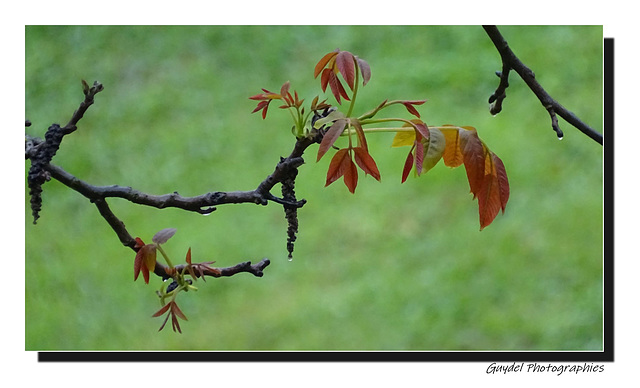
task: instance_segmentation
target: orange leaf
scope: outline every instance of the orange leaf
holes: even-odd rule
[[[157,246],[154,244],[148,244],[142,247],[138,253],[142,252],[142,257],[145,267],[152,272],[155,268],[156,262],[157,250],[156,252]]]
[[[335,142],[342,133],[347,123],[347,119],[337,119],[324,135],[319,147],[317,157],[318,162]]]
[[[443,134],[445,138],[445,148],[443,154],[443,160],[446,166],[451,167],[457,167],[462,164],[464,159],[460,145],[460,130],[456,127],[447,128],[446,126],[439,129]]]
[[[344,160],[349,158],[348,149],[344,148],[337,151],[333,157],[330,163],[327,173],[327,177],[325,187],[329,185],[344,175],[345,171],[344,170],[345,165]]]
[[[335,50],[323,56],[320,60],[316,65],[314,71],[314,78],[316,78],[322,71],[329,61],[331,59],[337,55],[339,51],[338,49]]]
[[[186,262],[189,264],[191,264],[191,249],[190,246],[186,255]]]
[[[376,164],[374,160],[371,156],[367,150],[362,147],[355,147],[353,150],[355,151],[354,156],[355,161],[360,168],[367,174],[373,176],[376,180],[380,181],[380,174]]]

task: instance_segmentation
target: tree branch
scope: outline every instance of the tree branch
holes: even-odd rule
[[[551,97],[537,81],[534,72],[521,62],[509,47],[507,42],[498,30],[496,26],[483,26],[485,31],[492,41],[501,56],[502,64],[502,72],[495,72],[500,78],[500,82],[495,92],[490,96],[489,101],[491,105],[490,112],[495,115],[501,111],[503,101],[506,97],[506,89],[509,85],[508,80],[510,70],[516,71],[540,101],[543,106],[549,113],[552,123],[552,127],[559,138],[563,138],[563,133],[558,124],[557,115],[561,117],[576,128],[600,144],[603,145],[603,138],[602,134],[593,129]]]
[[[95,204],[101,215],[114,231],[123,245],[137,251],[135,239],[127,230],[124,224],[111,210],[106,200],[108,198],[121,198],[133,203],[162,209],[172,207],[207,215],[216,210],[216,206],[226,204],[252,203],[266,205],[271,201],[282,205],[286,212],[302,207],[307,201],[296,200],[294,195],[288,195],[284,198],[279,198],[270,193],[272,189],[277,183],[287,182],[289,186],[297,174],[297,170],[304,162],[302,156],[307,147],[321,139],[321,133],[315,137],[298,139],[290,156],[280,159],[273,172],[252,191],[212,192],[192,197],[183,197],[176,192],[163,195],[150,195],[129,187],[115,185],[107,186],[94,186],[76,177],[50,162],[57,151],[64,136],[77,130],[77,124],[94,100],[95,94],[103,90],[103,86],[97,82],[90,88],[83,80],[83,91],[86,97],[72,116],[71,120],[64,127],[54,124],[49,127],[44,140],[36,137],[25,136],[25,159],[30,159],[32,165],[28,177],[35,224],[38,218],[41,205],[42,185],[52,177],[73,190],[78,192]],[[263,271],[271,262],[265,258],[256,264],[246,261],[230,267],[205,269],[201,275],[215,277],[232,276],[238,273],[247,272],[259,277],[263,276]],[[170,278],[175,272],[183,270],[184,265],[175,266],[173,270],[157,262],[154,273],[164,279]],[[24,126],[31,126],[30,121],[26,120]],[[288,215],[287,221],[292,222]]]

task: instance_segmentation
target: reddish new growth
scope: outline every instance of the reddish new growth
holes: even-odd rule
[[[509,196],[509,183],[503,163],[479,138],[474,128],[448,125],[436,127],[427,126],[416,107],[423,104],[427,100],[385,100],[372,110],[358,116],[353,114],[356,100],[360,86],[364,87],[371,79],[371,69],[367,62],[350,52],[337,49],[324,55],[314,67],[314,78],[320,77],[320,85],[323,92],[330,90],[338,105],[342,105],[343,101],[350,102],[345,113],[324,103],[317,104],[318,97],[314,98],[311,108],[316,118],[309,120],[311,112],[305,113],[297,92],[291,95],[289,82],[284,83],[278,95],[264,88],[262,93],[249,98],[260,101],[253,112],[262,111],[263,119],[272,100],[280,99],[285,103],[280,108],[291,110],[295,125],[293,131],[297,138],[322,136],[315,160],[319,161],[332,149],[337,149],[329,164],[325,183],[325,187],[341,178],[349,191],[354,194],[358,183],[358,168],[378,181],[381,180],[380,172],[367,144],[366,134],[374,133],[395,132],[392,147],[410,146],[401,175],[401,181],[405,182],[413,169],[417,177],[428,171],[443,158],[446,166],[457,167],[464,163],[471,192],[479,205],[480,230],[492,222],[501,209],[504,213]],[[375,117],[382,111],[393,105],[402,105],[413,118],[395,117]],[[340,138],[346,138],[347,144],[341,147],[335,146]],[[401,126],[377,126],[395,122]],[[323,114],[317,113],[324,108]]]

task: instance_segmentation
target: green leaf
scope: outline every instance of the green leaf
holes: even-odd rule
[[[441,131],[435,128],[430,128],[430,137],[427,139],[423,138],[422,142],[424,146],[423,168],[422,172],[426,173],[436,165],[442,157],[446,144],[445,136]]]

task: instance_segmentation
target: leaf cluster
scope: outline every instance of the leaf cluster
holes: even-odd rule
[[[368,62],[348,51],[337,49],[324,55],[314,67],[314,78],[320,77],[320,87],[324,93],[328,88],[339,106],[346,101],[350,102],[346,113],[324,102],[318,104],[319,96],[314,98],[311,109],[315,114],[311,124],[307,123],[309,115],[304,115],[303,102],[295,91],[292,96],[289,81],[282,86],[279,95],[262,88],[264,93],[249,97],[260,102],[253,112],[261,111],[264,120],[271,101],[278,99],[285,103],[279,108],[290,109],[295,124],[294,132],[298,138],[321,135],[316,160],[320,161],[332,148],[336,150],[330,161],[326,176],[325,187],[342,178],[349,191],[354,194],[358,183],[358,168],[378,181],[382,179],[379,169],[369,149],[366,136],[371,133],[396,132],[392,147],[411,146],[406,157],[401,176],[401,182],[405,182],[412,169],[417,177],[434,167],[443,158],[447,167],[457,167],[464,164],[471,192],[479,205],[480,230],[492,222],[500,210],[504,212],[509,196],[509,184],[503,161],[481,141],[475,128],[449,125],[430,127],[422,120],[417,106],[424,104],[427,100],[385,100],[374,108],[358,116],[353,114],[355,103],[359,90],[370,82],[372,74]],[[402,105],[413,118],[397,117],[380,117],[380,113],[393,105]],[[346,146],[336,147],[337,140],[344,137],[348,140]],[[397,123],[401,125],[392,127],[377,127],[384,123]]]
[[[168,312],[167,316],[159,330],[163,330],[170,316],[172,319],[172,327],[174,331],[182,332],[177,317],[187,321],[186,317],[182,312],[175,301],[178,294],[182,291],[197,290],[192,284],[199,278],[205,279],[205,273],[209,274],[220,275],[221,270],[209,266],[215,262],[211,261],[197,263],[193,263],[191,256],[191,248],[188,249],[185,259],[186,265],[182,267],[182,270],[176,270],[168,256],[161,245],[167,242],[176,232],[176,228],[169,228],[161,230],[153,236],[151,244],[145,244],[140,238],[136,238],[136,244],[135,248],[137,251],[134,263],[134,282],[142,272],[146,284],[149,284],[149,273],[153,271],[157,264],[157,252],[159,251],[164,258],[168,266],[165,272],[170,275],[173,281],[168,287],[165,284],[156,292],[160,299],[162,308],[152,315],[158,317]],[[192,279],[186,279],[185,275],[189,275]],[[167,298],[171,298],[169,302],[165,303]]]

